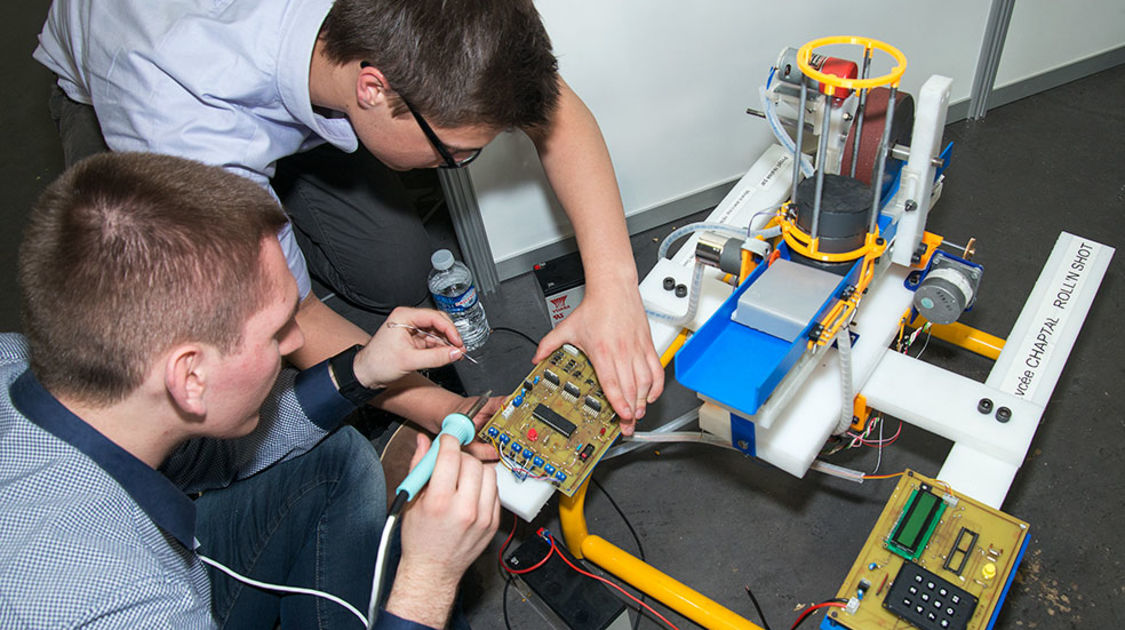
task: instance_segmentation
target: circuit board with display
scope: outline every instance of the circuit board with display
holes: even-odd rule
[[[907,470],[894,490],[837,596],[859,604],[855,611],[836,610],[820,624],[822,629],[884,629],[914,627],[926,630],[976,630],[990,627],[1005,597],[1029,539],[1027,523],[978,502],[949,488],[943,483]]]
[[[604,396],[592,367],[583,353],[573,346],[564,345],[536,367],[512,394],[505,399],[500,409],[479,432],[479,438],[496,446],[506,467],[521,480],[529,478],[548,480],[567,496],[572,496],[586,479],[594,467],[620,434],[620,427],[613,409]]]

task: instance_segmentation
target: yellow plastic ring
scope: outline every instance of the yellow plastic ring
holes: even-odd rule
[[[831,36],[810,41],[799,49],[797,55],[797,64],[805,75],[825,86],[825,93],[832,97],[836,88],[853,90],[866,89],[887,85],[897,88],[906,69],[907,61],[904,55],[896,48],[886,43],[869,38],[854,36]],[[813,50],[821,47],[836,44],[847,44],[863,46],[868,53],[873,49],[878,49],[892,56],[898,63],[888,74],[873,78],[863,79],[850,79],[827,74],[813,68],[809,63]]]

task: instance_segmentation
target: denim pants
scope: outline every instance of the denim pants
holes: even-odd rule
[[[201,543],[200,552],[255,580],[319,590],[336,595],[366,614],[377,549],[386,513],[386,490],[381,466],[374,448],[358,431],[345,425],[308,452],[220,490],[206,492],[197,499],[197,537]],[[318,597],[272,593],[246,585],[210,568],[213,614],[222,627],[272,630],[280,622],[282,628],[360,628],[357,618],[340,605]]]

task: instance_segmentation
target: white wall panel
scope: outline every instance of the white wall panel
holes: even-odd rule
[[[744,113],[747,106],[759,107],[757,92],[781,49],[829,35],[861,35],[885,41],[901,49],[909,61],[902,88],[913,94],[932,73],[954,78],[952,101],[967,100],[988,15],[988,3],[977,0],[952,0],[944,3],[817,0],[801,3],[706,0],[689,3],[666,0],[538,0],[537,5],[551,36],[563,76],[597,116],[613,158],[627,216],[639,213],[740,177],[771,140],[766,123]],[[547,184],[530,142],[519,132],[506,134],[490,145],[470,170],[496,262],[503,261],[573,235]],[[858,47],[847,47],[848,56],[858,54]]]

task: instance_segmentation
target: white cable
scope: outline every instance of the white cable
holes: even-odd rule
[[[782,146],[792,154],[797,153],[794,141],[784,129],[780,122],[772,99],[768,98],[766,89],[760,86],[759,93],[767,121],[775,137]],[[810,159],[802,153],[800,156],[801,172],[806,178],[813,176],[814,170]]]
[[[393,532],[396,523],[398,519],[398,515],[393,514],[388,516],[384,526],[378,550],[376,563],[372,578],[372,585],[367,617],[364,621],[367,629],[371,630],[376,619],[384,576],[385,564],[385,557]]]
[[[815,459],[809,468],[825,474],[862,484],[864,480],[864,473],[862,472],[832,464],[820,459]]]
[[[312,589],[274,584],[258,581],[240,574],[220,563],[199,553],[198,557],[205,563],[219,570],[237,580],[252,586],[263,589],[299,594],[313,595],[336,603],[344,607],[367,626],[367,620],[360,611],[344,600],[334,595]]]
[[[851,359],[852,349],[849,327],[846,322],[840,328],[837,334],[837,352],[839,361],[842,395],[840,417],[837,423],[834,434],[843,434],[853,422],[853,411],[855,394],[852,373]]]
[[[698,419],[699,408],[697,407],[689,411],[648,433],[663,433],[675,431],[693,421]],[[646,445],[642,442],[624,442],[606,451],[608,452],[603,456],[602,461],[642,448]]]
[[[705,444],[737,450],[731,443],[719,437],[700,431],[685,431],[681,432],[637,432],[630,436],[623,437],[623,441],[632,441],[654,443],[681,443],[692,442]]]

